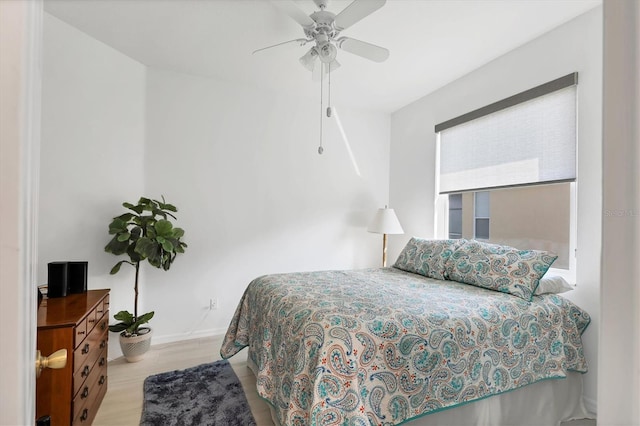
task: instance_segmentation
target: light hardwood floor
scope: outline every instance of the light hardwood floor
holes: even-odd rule
[[[190,340],[168,344],[152,346],[145,359],[137,363],[128,363],[121,357],[108,363],[108,390],[93,424],[97,426],[121,426],[138,425],[140,420],[143,396],[142,392],[144,379],[150,375],[187,368],[221,359],[219,352],[223,336],[217,336]],[[257,394],[255,387],[255,378],[247,366],[245,350],[229,360],[241,382],[244,389],[253,414],[258,426],[273,426],[269,412],[268,406]],[[563,424],[563,426],[595,426],[596,422],[592,420],[573,421]]]

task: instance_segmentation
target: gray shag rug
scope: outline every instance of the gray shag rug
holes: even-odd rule
[[[142,415],[140,425],[145,426],[173,426],[200,425],[223,426],[255,426],[256,423],[252,415],[241,384],[228,361],[222,360],[213,363],[205,364],[183,370],[178,370],[159,374],[147,377],[144,382],[144,395]]]

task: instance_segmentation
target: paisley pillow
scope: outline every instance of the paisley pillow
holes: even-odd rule
[[[529,250],[520,250],[513,247],[468,240],[446,260],[445,268],[448,279],[518,296],[527,301],[531,300],[540,280],[558,256],[547,251]]]
[[[393,266],[396,268],[428,277],[441,280],[447,279],[445,272],[445,264],[447,260],[452,254],[465,240],[452,239],[448,240],[429,240],[413,237],[406,245]]]

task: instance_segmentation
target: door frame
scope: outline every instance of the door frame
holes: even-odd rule
[[[43,4],[42,0],[23,0],[17,1],[1,2],[3,60],[2,141],[3,155],[7,155],[6,169],[2,170],[3,192],[2,221],[4,222],[2,240],[2,282],[1,289],[3,297],[1,315],[3,343],[12,348],[0,367],[2,400],[0,414],[0,424],[34,424],[35,414],[35,368],[37,321],[37,242],[38,198],[41,109]]]

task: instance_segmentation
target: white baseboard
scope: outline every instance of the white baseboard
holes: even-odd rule
[[[159,336],[153,335],[152,346],[181,341],[214,336],[224,335],[228,329],[225,328],[217,328],[213,329],[201,330],[183,334],[178,334]]]

